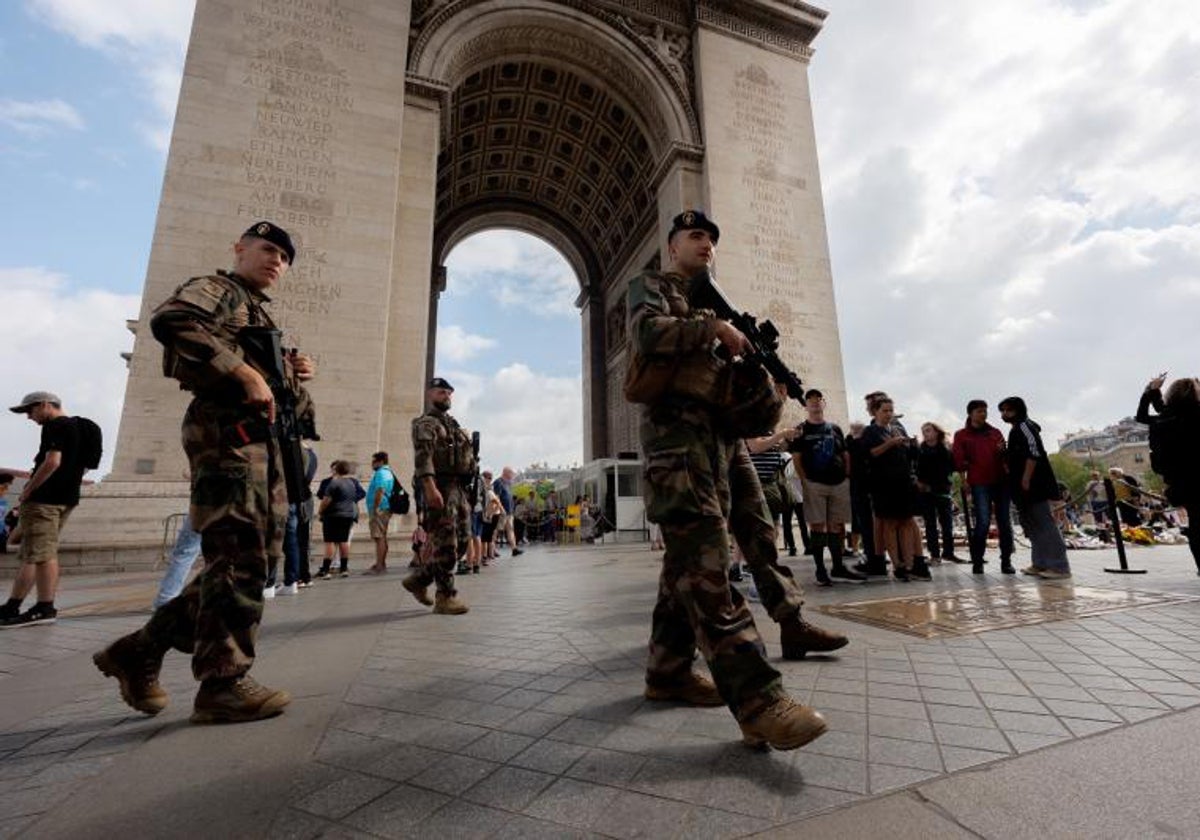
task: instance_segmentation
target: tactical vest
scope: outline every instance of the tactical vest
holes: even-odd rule
[[[447,413],[437,418],[445,433],[435,439],[433,450],[434,469],[438,477],[469,477],[475,474],[477,467],[470,434],[460,426],[456,420]]]
[[[624,389],[627,400],[640,403],[654,403],[664,398],[672,397],[698,401],[711,406],[719,406],[728,403],[731,384],[729,364],[717,356],[713,347],[709,349],[658,356],[645,356],[635,351],[630,354]],[[710,310],[693,309],[687,299],[684,281],[672,274],[656,273],[661,282],[660,289],[669,315],[673,317],[698,320],[716,317]]]
[[[274,322],[249,291],[233,278],[223,274],[194,276],[177,289],[174,298],[189,284],[199,280],[212,280],[234,296],[234,309],[245,311],[245,323],[226,323],[221,327],[226,336],[217,335],[218,339],[228,338],[227,347],[266,377],[267,372],[246,358],[244,351],[237,341],[237,335],[241,328],[246,326],[276,328]],[[180,381],[180,388],[197,393],[209,393],[230,390],[240,391],[241,387],[230,382],[227,377],[215,375],[205,365],[195,365],[181,358],[172,345],[164,343],[162,364],[164,376]]]

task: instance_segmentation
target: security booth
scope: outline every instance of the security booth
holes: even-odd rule
[[[571,504],[580,495],[587,500],[591,513],[590,534],[587,510],[582,515],[581,531],[584,539],[592,537],[600,542],[610,538],[616,541],[646,541],[649,535],[642,496],[642,461],[635,456],[629,457],[596,459],[573,470],[567,480],[558,484],[557,491],[560,499]]]

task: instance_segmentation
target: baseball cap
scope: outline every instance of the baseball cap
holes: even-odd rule
[[[281,228],[267,221],[259,221],[246,230],[242,235],[263,239],[277,246],[287,254],[289,264],[294,263],[295,253],[295,247],[289,234]]]
[[[46,402],[61,406],[61,401],[59,397],[51,392],[43,391],[37,391],[26,394],[18,405],[10,407],[10,411],[17,413],[27,413],[28,409],[35,405]]]

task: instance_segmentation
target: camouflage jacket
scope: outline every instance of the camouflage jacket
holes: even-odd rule
[[[688,300],[690,279],[671,272],[646,271],[632,279],[627,292],[628,330],[633,352],[649,357],[676,357],[679,363],[667,395],[710,403],[722,371],[727,365],[712,353],[716,339],[718,319],[712,311],[692,308]]]
[[[150,321],[151,331],[164,348],[163,367],[164,375],[180,380],[181,388],[201,394],[229,389],[232,383],[228,378],[229,372],[247,361],[238,341],[238,334],[244,326],[276,327],[264,306],[270,299],[260,291],[247,288],[235,274],[221,271],[214,275],[191,278],[177,289],[174,294],[155,309]]]
[[[414,485],[429,475],[438,478],[463,478],[473,476],[476,471],[476,466],[471,437],[448,412],[431,407],[427,412],[412,421],[412,435],[414,446]]]

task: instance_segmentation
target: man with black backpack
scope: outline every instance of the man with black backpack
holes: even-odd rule
[[[52,393],[39,390],[26,395],[19,404],[10,408],[12,412],[25,415],[41,427],[41,440],[33,471],[20,496],[20,567],[8,600],[0,609],[0,630],[55,623],[57,614],[54,603],[59,574],[58,555],[58,535],[80,499],[80,489],[84,473],[99,466],[102,450],[102,437],[98,426],[88,418],[67,416],[63,411],[60,398]],[[20,609],[23,600],[36,583],[37,603],[23,613]]]
[[[372,461],[373,475],[367,491],[367,504],[370,535],[374,542],[376,558],[374,565],[367,570],[365,574],[383,574],[387,572],[386,562],[388,551],[388,527],[393,513],[406,514],[409,506],[408,494],[395,476],[389,464],[388,452],[380,451],[373,454]]]

